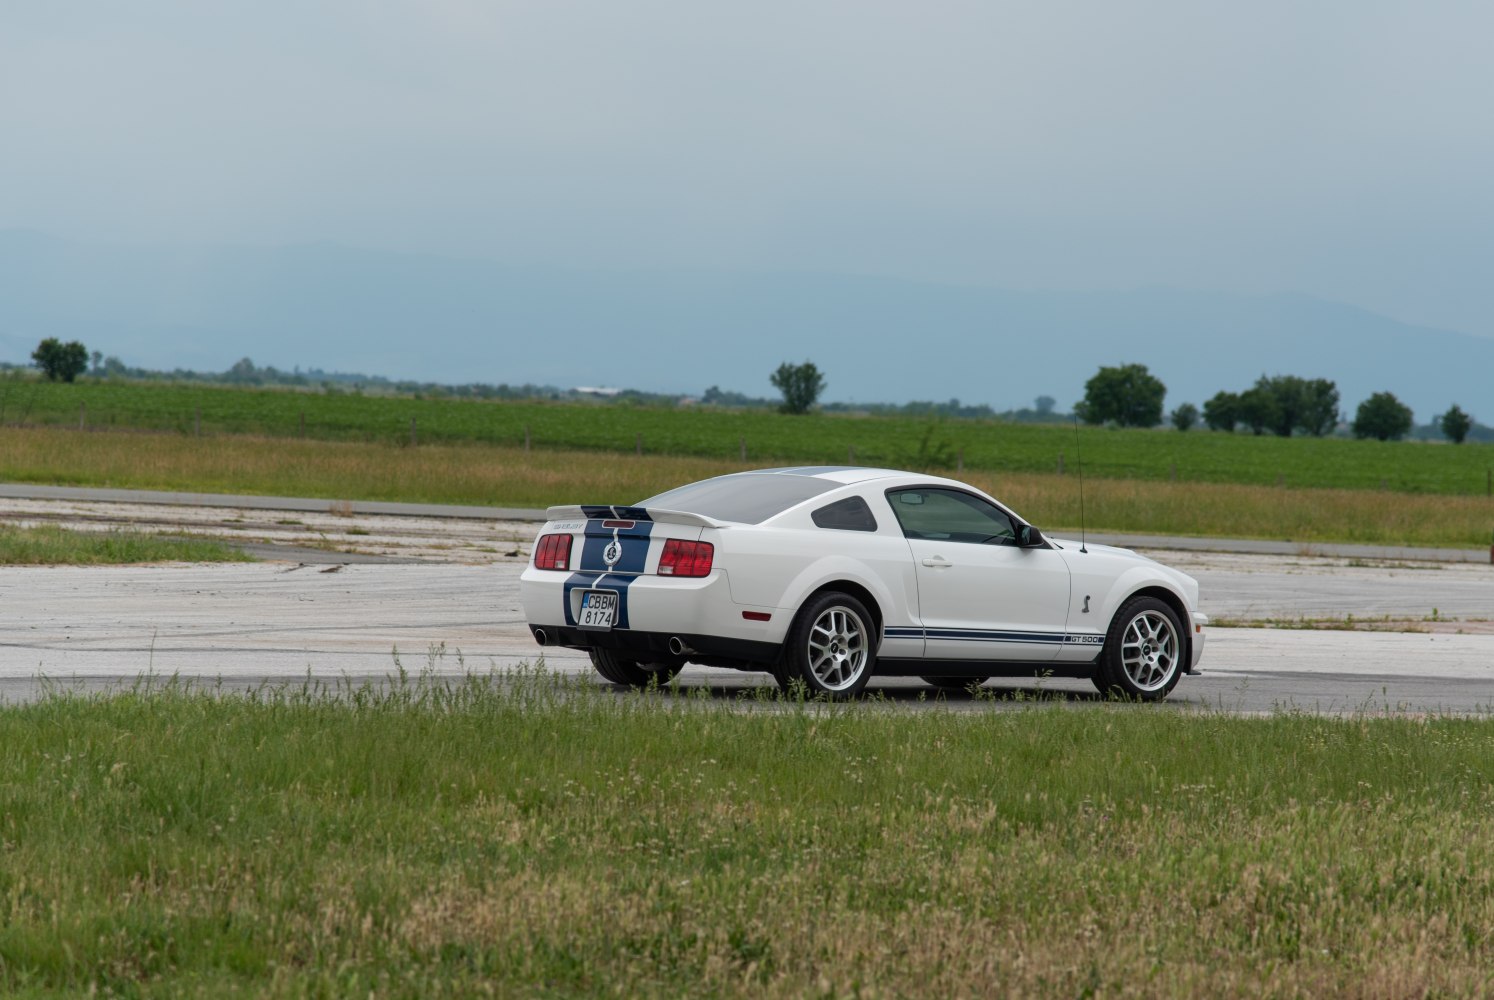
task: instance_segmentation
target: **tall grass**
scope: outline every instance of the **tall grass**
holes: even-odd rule
[[[858,463],[899,467],[956,464],[961,453],[966,467],[1005,474],[1055,472],[1061,460],[1072,470],[1076,446],[1072,427],[965,420],[935,421],[910,417],[792,416],[772,412],[466,400],[111,381],[59,384],[0,379],[0,423],[160,431],[247,434],[292,438],[304,434],[330,440],[408,442],[413,419],[421,442],[477,442],[509,447],[521,447],[527,434],[535,447],[632,453],[640,439],[648,452],[725,461],[739,456],[743,446],[754,463],[845,463],[853,452]],[[1086,430],[1084,449],[1087,473],[1097,478],[1148,479],[1322,488],[1361,488],[1457,495],[1485,494],[1494,462],[1494,445],[1450,445],[1298,438],[1161,430]]]
[[[199,562],[249,561],[250,557],[240,550],[210,539],[165,537],[136,532],[114,530],[101,532],[75,531],[48,525],[29,527],[0,524],[0,565],[88,565],[140,563],[174,561]]]
[[[535,673],[511,681],[411,682],[386,689],[263,691],[249,698],[200,695],[174,687],[107,698],[57,697],[0,711],[0,989],[24,995],[519,995],[906,996],[1162,994],[1223,996],[1476,994],[1494,985],[1494,729],[1479,721],[1288,717],[1248,720],[1135,707],[916,712],[874,703],[834,707],[726,702],[605,693]]]
[[[229,437],[208,439],[160,434],[103,434],[32,428],[11,430],[0,438],[0,475],[11,481],[174,490],[530,507],[579,502],[631,503],[685,482],[756,466],[729,460],[507,448],[466,443],[412,447],[389,444]],[[1342,541],[1395,545],[1484,546],[1494,530],[1494,503],[1483,497],[1409,495],[1371,490],[1331,490],[1165,481],[1088,479],[1085,489],[1087,527],[1099,530],[1274,539],[1305,543]],[[1074,475],[966,471],[965,478],[998,496],[1044,528],[1075,529],[1079,522],[1078,484]]]

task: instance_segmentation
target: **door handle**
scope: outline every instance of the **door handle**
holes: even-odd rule
[[[935,556],[933,557],[922,559],[922,565],[926,567],[935,568],[950,568],[953,564],[945,559],[941,556]]]

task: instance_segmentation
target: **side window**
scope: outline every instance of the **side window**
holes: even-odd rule
[[[811,516],[814,523],[821,528],[858,531],[876,531],[878,527],[874,516],[864,499],[858,496],[852,496],[828,505],[813,512]]]
[[[888,498],[906,537],[914,539],[941,540],[978,544],[1015,544],[1015,525],[1007,514],[981,498],[955,490],[930,488],[891,491]]]

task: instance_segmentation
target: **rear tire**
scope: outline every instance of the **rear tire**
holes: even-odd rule
[[[1168,604],[1154,597],[1140,596],[1127,602],[1112,621],[1097,666],[1094,682],[1101,693],[1126,699],[1154,702],[1163,700],[1180,679],[1185,648],[1185,634],[1177,614]]]
[[[598,674],[610,683],[635,688],[646,688],[654,681],[660,687],[666,686],[679,672],[683,665],[678,663],[654,664],[642,664],[637,661],[623,657],[615,651],[604,649],[590,649],[588,654]]]
[[[801,609],[789,631],[780,660],[773,674],[786,694],[801,682],[808,696],[820,695],[835,699],[854,697],[864,689],[874,671],[877,640],[875,621],[862,602],[848,594],[831,591],[816,595]]]

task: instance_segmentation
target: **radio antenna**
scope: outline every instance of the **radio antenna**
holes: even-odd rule
[[[1076,444],[1076,465],[1078,470],[1081,537],[1081,553],[1087,554],[1085,527],[1085,519],[1082,456],[1080,449],[1079,421],[1076,413],[1074,419],[1074,425]]]

